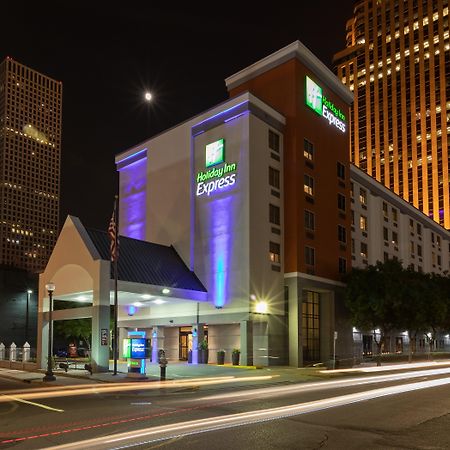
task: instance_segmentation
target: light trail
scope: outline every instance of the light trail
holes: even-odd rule
[[[32,402],[15,396],[3,394],[0,395],[7,397],[9,399],[6,401],[16,401],[18,402],[27,404],[45,409],[52,411],[59,412],[64,412],[64,410],[55,408],[39,403]]]
[[[166,425],[141,429],[136,431],[121,433],[115,435],[91,439],[78,442],[51,447],[47,450],[66,450],[83,449],[100,450],[104,449],[113,450],[120,450],[157,441],[176,438],[208,431],[215,431],[239,426],[284,418],[342,406],[383,397],[424,389],[442,386],[450,384],[450,378],[425,381],[398,386],[386,387],[363,392],[350,394],[314,401],[280,407],[234,414],[218,416]]]
[[[426,362],[411,363],[390,365],[381,366],[365,367],[356,368],[325,370],[321,370],[320,373],[325,373],[329,374],[338,373],[345,373],[360,372],[367,373],[385,371],[392,371],[419,368],[434,366],[450,366],[450,361],[430,361]]]
[[[308,383],[303,383],[292,386],[278,386],[266,388],[261,388],[215,395],[207,396],[197,399],[197,401],[216,400],[222,399],[241,398],[241,400],[254,399],[258,396],[266,397],[270,395],[272,396],[287,395],[304,391],[312,392],[313,391],[356,386],[361,385],[400,381],[428,376],[437,376],[450,374],[450,368],[443,368],[441,369],[427,370],[408,372],[400,374],[389,374],[370,377],[364,377],[327,381],[323,381]]]
[[[218,384],[227,384],[250,381],[260,381],[273,379],[275,376],[266,376],[238,377],[228,377],[204,379],[198,379],[182,380],[159,382],[148,382],[118,383],[103,385],[84,385],[47,388],[40,388],[24,391],[11,391],[3,392],[4,396],[0,396],[0,403],[11,401],[7,396],[14,395],[17,399],[28,400],[44,398],[48,398],[101,394],[114,392],[155,390],[206,386]]]

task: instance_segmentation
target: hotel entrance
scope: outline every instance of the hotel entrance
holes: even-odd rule
[[[192,326],[179,327],[179,361],[188,361],[189,350],[192,350]],[[207,327],[204,328],[204,335],[207,339]]]

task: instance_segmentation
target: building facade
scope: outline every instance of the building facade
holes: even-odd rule
[[[354,15],[347,23],[347,47],[333,57],[337,76],[355,95],[350,114],[351,131],[350,136],[351,161],[378,181],[446,228],[450,228],[449,145],[450,91],[450,50],[447,0],[408,1],[404,0],[362,0],[355,2]]]
[[[0,65],[0,257],[0,265],[36,272],[43,270],[47,262],[56,241],[58,230],[60,183],[61,123],[62,99],[62,83],[52,79],[7,57]]]
[[[118,290],[120,344],[130,330],[139,330],[151,338],[152,349],[164,349],[169,359],[198,361],[198,346],[206,339],[211,362],[216,362],[217,351],[225,349],[225,362],[229,362],[234,348],[241,351],[241,364],[302,366],[339,357],[351,361],[362,353],[363,334],[352,329],[344,298],[343,276],[354,266],[362,266],[395,256],[418,269],[444,273],[448,268],[449,232],[361,170],[349,163],[348,109],[354,95],[300,42],[295,42],[226,79],[230,99],[115,156],[119,179],[119,211],[120,239]],[[87,230],[78,218],[68,217],[45,270],[40,276],[38,344],[41,356],[46,354],[49,304],[44,285],[52,280],[56,286],[54,299],[80,302],[80,307],[54,312],[54,320],[92,316],[92,355],[94,370],[108,370],[108,345],[100,333],[108,328],[114,286],[106,231]]]

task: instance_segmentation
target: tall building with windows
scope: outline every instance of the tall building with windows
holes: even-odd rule
[[[334,56],[335,68],[338,76],[354,93],[354,102],[351,108],[351,130],[350,137],[351,161],[367,173],[446,228],[450,229],[449,151],[450,117],[450,54],[448,12],[448,0],[360,0],[355,2],[354,15],[347,23],[347,48]]]
[[[29,68],[8,57],[0,65],[0,265],[36,272],[44,269],[56,241],[58,229],[60,178],[62,83]]]

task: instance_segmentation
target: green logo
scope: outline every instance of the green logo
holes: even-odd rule
[[[224,162],[225,158],[225,139],[221,139],[206,145],[206,163],[205,165],[207,168]]]
[[[306,104],[317,113],[322,116],[322,88],[319,86],[306,75]]]

